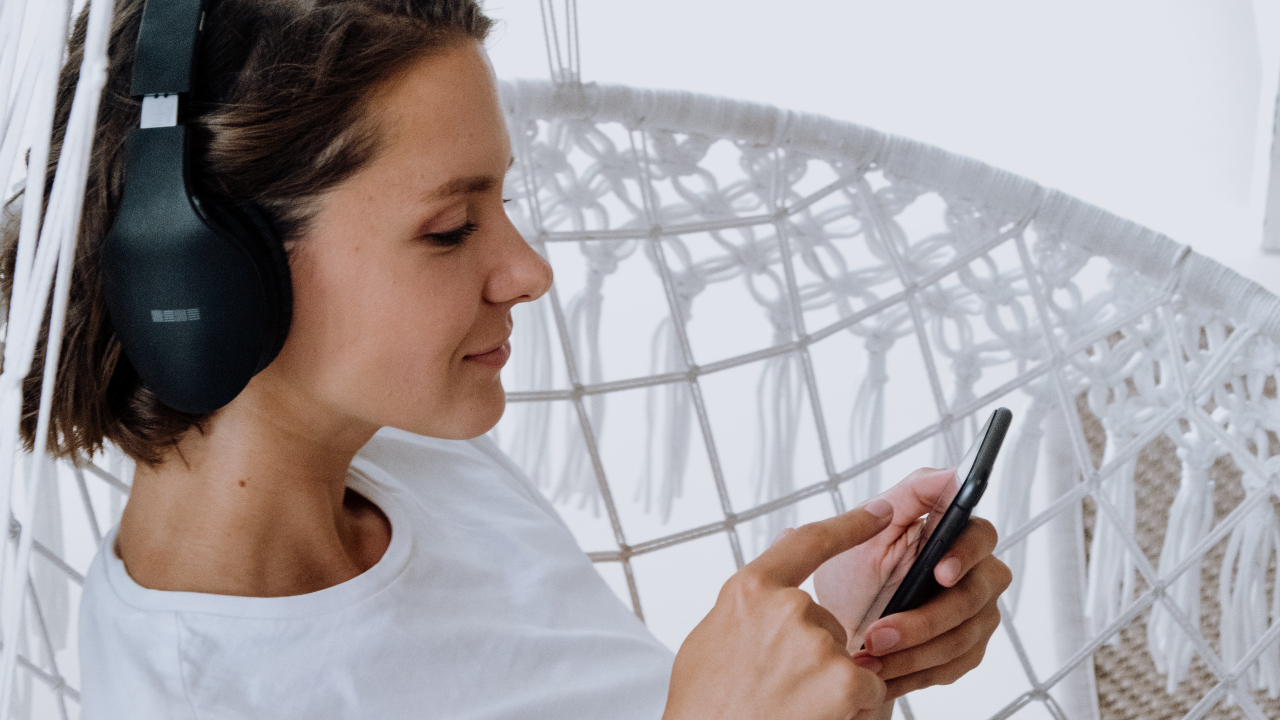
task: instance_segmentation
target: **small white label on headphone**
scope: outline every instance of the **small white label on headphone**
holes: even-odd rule
[[[140,119],[140,128],[144,129],[148,128],[173,126],[177,124],[177,116],[179,95],[175,94],[168,95],[155,95],[143,97]]]
[[[190,309],[151,310],[151,314],[153,322],[179,322],[200,321],[200,312],[199,308],[188,308]]]

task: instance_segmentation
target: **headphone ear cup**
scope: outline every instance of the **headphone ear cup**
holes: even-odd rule
[[[267,303],[263,319],[264,339],[256,371],[262,370],[273,361],[280,351],[287,337],[292,318],[292,287],[287,255],[283,246],[283,241],[269,217],[260,207],[248,202],[224,203],[193,198],[208,224],[225,239],[234,243],[254,260]]]
[[[276,357],[287,335],[291,319],[292,294],[287,261],[280,239],[266,215],[249,206],[203,201],[191,193],[187,179],[185,126],[169,126],[131,130],[126,142],[126,181],[115,221],[99,251],[104,297],[116,337],[139,378],[165,405],[186,413],[209,413],[231,402],[256,374]]]

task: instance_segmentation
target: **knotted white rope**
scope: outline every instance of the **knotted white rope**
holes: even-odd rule
[[[1187,673],[1193,654],[1222,682],[1206,702],[1229,696],[1250,719],[1262,717],[1248,688],[1280,688],[1280,617],[1267,574],[1277,550],[1275,462],[1269,440],[1280,428],[1274,389],[1280,302],[1251,283],[1144,228],[1005,172],[923,145],[837,121],[719,98],[580,84],[575,28],[547,46],[559,82],[502,84],[518,164],[511,214],[534,246],[557,266],[557,286],[543,301],[517,309],[505,447],[553,499],[607,515],[613,545],[589,548],[597,561],[618,564],[636,613],[649,593],[680,592],[634,574],[634,559],[714,536],[727,538],[732,564],[741,564],[780,528],[806,519],[819,499],[834,513],[882,488],[882,465],[933,442],[940,464],[954,461],[971,433],[975,415],[996,402],[1021,402],[1018,427],[1002,462],[996,496],[1002,553],[1022,583],[1030,535],[1049,524],[1055,537],[1075,537],[1082,498],[1098,508],[1082,608],[1091,624],[1049,674],[1036,671],[1016,622],[1003,626],[1030,689],[1010,691],[1000,718],[1038,701],[1057,713],[1050,691],[1088,667],[1091,653],[1147,610],[1148,647],[1172,688]],[[94,3],[84,71],[44,227],[39,224],[39,192],[26,195],[0,387],[0,458],[6,471],[0,499],[20,530],[5,552],[0,605],[5,679],[19,672],[75,700],[56,663],[69,617],[49,573],[82,582],[58,545],[49,465],[17,459],[18,380],[29,370],[41,318],[53,297],[54,364],[101,70],[109,3]],[[5,185],[25,174],[27,187],[42,188],[57,64],[20,56],[15,38],[65,31],[65,7],[4,0],[0,4],[1,159]],[[1154,567],[1135,542],[1134,468],[1139,452],[1162,433],[1174,441],[1183,472],[1159,560]],[[1222,650],[1217,654],[1199,633],[1199,564],[1211,546],[1227,542],[1220,583]],[[128,464],[111,457],[72,471],[95,540],[104,532],[92,507],[90,482],[112,487],[112,521],[128,488]],[[662,319],[621,329],[644,348],[622,374],[608,343],[613,308],[655,302]],[[1246,500],[1215,525],[1207,469],[1226,454],[1243,471]],[[1059,473],[1052,498],[1038,498],[1031,484],[1045,426],[1065,428],[1052,457],[1074,456],[1075,469]],[[616,464],[601,441],[628,426],[611,397],[642,388],[645,430],[625,439],[632,464]],[[1081,393],[1108,433],[1102,465],[1095,468],[1074,407]],[[736,371],[743,423],[726,433],[711,384]],[[716,293],[736,298],[730,323],[763,328],[750,343],[716,324]],[[628,502],[679,527],[637,536]],[[905,412],[892,399],[903,382],[923,387],[930,404]],[[29,705],[26,685],[7,682],[1,700],[17,713]],[[713,516],[680,514],[709,483]],[[646,272],[650,298],[616,291]],[[833,346],[862,365],[831,369]],[[716,332],[736,349],[718,352],[703,341]],[[553,12],[548,0],[543,9],[552,25],[574,15]],[[17,160],[29,145],[32,159],[24,172]],[[738,534],[745,523],[752,539],[745,551]],[[47,389],[38,438],[47,430]],[[1021,606],[1016,585],[1005,608]]]
[[[878,487],[880,462],[931,436],[942,463],[971,433],[972,409],[1015,389],[1029,398],[1002,465],[998,512],[1002,552],[1017,576],[1008,604],[1017,608],[1028,535],[1088,494],[1098,506],[1082,609],[1091,623],[1071,663],[1079,663],[1148,606],[1149,648],[1172,688],[1186,675],[1192,655],[1213,653],[1198,635],[1200,578],[1187,570],[1218,538],[1247,531],[1238,518],[1214,527],[1206,468],[1225,453],[1237,454],[1244,445],[1221,440],[1233,420],[1200,409],[1250,337],[1280,338],[1276,299],[1155,233],[998,170],[904,140],[827,120],[714,98],[592,85],[575,88],[520,83],[503,87],[509,111],[522,125],[523,156],[538,158],[539,166],[599,179],[587,194],[569,195],[564,177],[528,172],[522,202],[542,208],[523,229],[544,249],[564,242],[615,243],[659,239],[666,256],[643,255],[655,273],[669,276],[671,317],[653,330],[648,374],[621,381],[610,376],[581,390],[606,396],[610,388],[649,388],[648,449],[634,499],[667,518],[679,498],[688,455],[690,418],[702,412],[693,389],[706,374],[757,362],[751,508],[726,507],[726,522],[595,555],[627,566],[630,555],[671,546],[753,520],[756,543],[799,517],[787,509],[828,486],[796,484],[797,430],[822,413],[812,406],[810,343],[845,331],[860,341],[867,362],[853,393],[847,438],[849,465],[830,476],[865,497]],[[1082,393],[1108,434],[1102,465],[1095,469],[1077,423],[1070,429],[1081,485],[1034,514],[1030,478],[1039,461],[1043,420],[1058,412],[1075,417],[1075,397]],[[772,339],[759,351],[712,362],[689,361],[684,326],[697,321],[705,294],[741,282],[749,308],[772,327]],[[1158,565],[1152,567],[1136,544],[1134,472],[1140,450],[1161,433],[1173,438],[1185,468]],[[903,371],[889,360],[910,334],[919,344],[941,419],[921,434],[886,444],[886,391]],[[1170,329],[1196,334],[1216,326],[1237,328],[1238,339],[1210,343],[1203,353],[1174,351]],[[924,236],[899,219],[934,196],[946,204],[945,227]],[[716,138],[735,147],[739,180],[725,181],[707,165]],[[1205,661],[1226,673],[1232,662],[1270,663],[1252,633],[1240,654]],[[816,157],[837,171],[829,186],[797,190]],[[1101,293],[1078,280],[1100,256],[1111,263],[1107,290]],[[601,285],[585,287],[565,307],[590,299],[607,316],[609,275]],[[564,222],[550,212],[567,207],[594,208],[593,226]],[[509,393],[517,403],[573,396],[545,386]],[[832,242],[865,237],[867,254],[854,265]],[[654,209],[635,207],[645,179],[662,185]],[[1024,264],[1006,267],[991,251],[1012,240]],[[1276,628],[1275,620],[1252,603],[1251,627]],[[628,148],[600,131],[617,124],[633,139]],[[587,137],[594,161],[570,159]],[[1251,701],[1226,684],[1222,688],[1251,713]],[[988,375],[1008,372],[1006,384],[992,392]],[[830,309],[829,325],[809,324],[821,309]],[[566,351],[592,353],[593,339]],[[646,153],[634,152],[636,135],[644,137]],[[881,172],[877,187],[858,180]]]
[[[1247,329],[1237,327],[1227,341],[1244,348],[1231,363],[1218,363],[1219,371],[1210,366],[1202,374],[1204,385],[1213,380],[1213,416],[1224,428],[1223,434],[1254,451],[1256,459],[1245,456],[1240,462],[1245,496],[1242,506],[1250,507],[1244,519],[1232,529],[1220,569],[1218,595],[1222,612],[1219,630],[1223,661],[1230,667],[1243,668],[1251,686],[1265,689],[1270,697],[1280,697],[1280,653],[1256,652],[1257,638],[1280,632],[1280,592],[1274,575],[1280,562],[1280,522],[1274,508],[1277,472],[1280,468],[1278,457],[1269,455],[1279,403],[1275,396],[1276,345],[1256,337]],[[1216,325],[1207,325],[1209,345],[1224,344],[1222,329]],[[1193,573],[1188,573],[1188,594],[1192,589]]]
[[[1213,486],[1209,478],[1209,470],[1218,452],[1217,443],[1194,427],[1187,433],[1172,433],[1177,447],[1177,454],[1182,466],[1181,483],[1170,510],[1158,567],[1159,574],[1167,577],[1183,560],[1193,556],[1192,551],[1208,534],[1212,527],[1214,517]],[[1193,644],[1180,630],[1164,604],[1155,604],[1147,623],[1148,641],[1157,670],[1167,675],[1167,691],[1173,693],[1188,670],[1195,651]],[[1167,589],[1167,598],[1183,612],[1191,624],[1200,626],[1201,577],[1195,571],[1180,574]]]

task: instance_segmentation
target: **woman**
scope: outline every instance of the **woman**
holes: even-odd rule
[[[81,607],[83,718],[123,717],[842,718],[885,716],[894,697],[929,684],[952,681],[976,665],[999,619],[995,599],[1009,582],[989,524],[976,520],[936,572],[946,590],[924,608],[878,621],[864,637],[851,632],[905,545],[906,531],[954,476],[948,471],[921,471],[861,509],[790,532],[727,583],[716,605],[673,658],[607,590],[550,507],[484,435],[505,409],[499,371],[508,356],[512,306],[540,297],[551,286],[550,266],[517,234],[503,210],[502,186],[512,152],[482,43],[491,23],[472,0],[224,0],[210,4],[192,92],[179,117],[194,134],[192,183],[202,195],[258,205],[282,233],[292,285],[292,324],[280,353],[224,408],[198,416],[167,408],[140,380],[120,347],[104,304],[98,252],[120,202],[123,135],[140,117],[128,85],[142,1],[117,4],[108,81],[99,120],[49,442],[62,455],[93,452],[109,439],[138,461],[133,490],[119,525],[104,540],[86,581]],[[56,127],[65,129],[85,35],[82,17],[62,81]],[[39,376],[27,380],[24,439],[32,443]],[[796,586],[821,566],[818,605]],[[5,231],[5,284],[13,273],[13,232]]]

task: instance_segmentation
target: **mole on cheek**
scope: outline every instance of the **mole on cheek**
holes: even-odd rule
[[[246,485],[246,481],[244,480],[240,480],[239,482],[239,486],[241,487],[245,487]]]

